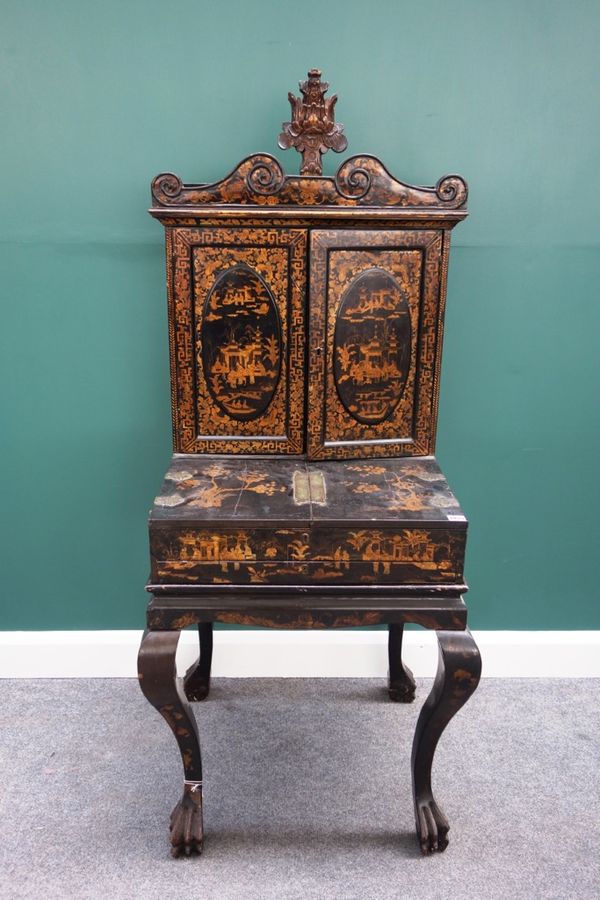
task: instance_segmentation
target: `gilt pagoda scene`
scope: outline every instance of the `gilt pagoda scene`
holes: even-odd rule
[[[411,328],[408,304],[397,282],[387,273],[378,269],[370,269],[360,275],[347,290],[342,300],[336,322],[334,342],[335,348],[334,373],[336,386],[343,405],[359,422],[374,423],[384,421],[391,413],[399,401],[407,381],[410,362]]]
[[[229,415],[240,420],[252,419],[261,415],[268,406],[275,392],[279,377],[281,361],[281,330],[275,302],[267,286],[257,273],[248,266],[236,266],[226,271],[217,279],[206,300],[203,319],[203,341],[202,360],[208,387],[216,403]]]

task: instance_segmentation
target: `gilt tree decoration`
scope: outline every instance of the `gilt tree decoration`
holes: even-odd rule
[[[343,133],[343,125],[335,123],[334,107],[337,101],[337,94],[326,100],[324,96],[329,87],[328,83],[321,81],[321,71],[317,69],[310,69],[307,80],[299,83],[302,99],[289,92],[288,97],[292,110],[292,121],[283,123],[283,130],[279,137],[278,144],[283,150],[293,147],[302,154],[300,175],[322,175],[322,163],[321,156],[330,149],[340,153],[347,148],[347,139]]]

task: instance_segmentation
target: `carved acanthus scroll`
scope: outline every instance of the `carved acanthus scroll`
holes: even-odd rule
[[[347,139],[343,133],[343,125],[335,123],[334,107],[337,101],[337,94],[326,100],[324,96],[329,87],[328,83],[321,81],[321,72],[317,69],[310,69],[307,80],[299,84],[302,99],[295,96],[290,92],[288,97],[292,110],[292,121],[283,123],[283,130],[279,137],[278,144],[283,150],[293,147],[302,154],[301,175],[322,175],[322,162],[321,157],[329,148],[341,153],[347,146]]]

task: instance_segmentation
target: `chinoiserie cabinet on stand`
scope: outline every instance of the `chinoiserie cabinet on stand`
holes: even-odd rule
[[[436,744],[447,723],[475,690],[480,674],[480,654],[466,626],[464,563],[467,522],[434,456],[450,232],[466,215],[467,184],[458,176],[444,176],[435,187],[414,187],[396,180],[376,157],[364,154],[344,161],[333,178],[321,176],[321,155],[328,149],[345,150],[346,139],[318,70],[310,70],[299,99],[290,94],[292,121],[284,124],[279,144],[302,152],[301,175],[285,175],[276,158],[263,152],[246,158],[222,182],[184,185],[174,174],[162,174],[153,181],[151,214],[165,227],[174,455],[150,514],[151,596],[139,658],[141,690],[168,722],[179,745],[184,769],[183,795],[171,817],[171,845],[174,856],[202,850],[202,766],[197,729],[190,701],[203,699],[209,691],[213,622],[292,628],[348,627],[381,624],[389,628],[389,692],[392,700],[408,702],[414,698],[415,682],[400,658],[404,623],[416,623],[436,631],[440,652],[437,679],[420,715],[413,744],[412,769],[417,837],[424,853],[446,849],[448,823],[431,792],[431,768]],[[181,629],[197,625],[201,655],[182,681],[176,677],[175,654]]]

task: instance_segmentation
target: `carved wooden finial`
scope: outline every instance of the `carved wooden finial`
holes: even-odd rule
[[[337,94],[326,100],[324,96],[329,87],[328,83],[321,81],[321,71],[317,69],[310,69],[307,80],[299,83],[302,99],[296,97],[290,92],[288,97],[292,110],[292,121],[283,123],[283,130],[279,137],[278,144],[283,150],[293,147],[302,154],[300,175],[322,175],[322,162],[321,157],[329,148],[339,153],[347,148],[347,139],[343,133],[343,125],[335,123],[334,107],[337,101]]]

